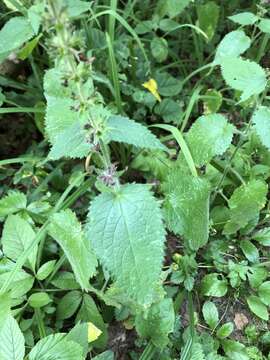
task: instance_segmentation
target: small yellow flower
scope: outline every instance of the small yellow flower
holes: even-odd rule
[[[142,84],[142,86],[151,92],[152,95],[160,102],[161,102],[161,98],[158,92],[158,86],[156,81],[155,80],[151,78],[146,82]]]
[[[102,331],[96,327],[93,323],[89,322],[88,323],[88,341],[89,343],[94,341],[98,339],[98,338],[102,333]]]

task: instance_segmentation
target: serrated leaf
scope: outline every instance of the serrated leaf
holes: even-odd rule
[[[9,215],[4,225],[2,237],[1,241],[3,247],[3,251],[5,255],[13,260],[17,260],[23,251],[27,249],[33,241],[35,237],[35,233],[30,224],[25,220],[18,215]],[[26,265],[30,266],[32,270],[34,270],[36,261],[37,251],[37,246],[35,246],[28,257]]]
[[[190,352],[190,356],[189,359],[192,360],[205,360],[205,358],[202,346],[200,343],[194,343]]]
[[[163,191],[166,196],[164,204],[164,212],[168,228],[176,234],[182,235],[191,249],[194,250],[198,250],[201,246],[205,245],[208,240],[209,224],[209,204],[210,186],[207,180],[184,173],[182,173],[181,168],[175,168],[170,171],[166,181],[163,185]]]
[[[124,290],[127,296],[143,305],[149,305],[153,302],[155,293],[155,288],[160,276],[164,253],[165,232],[163,227],[160,208],[150,191],[148,186],[139,184],[125,184],[113,193],[103,193],[96,197],[90,206],[88,219],[87,232],[89,240],[91,240],[95,251],[103,266],[108,269],[112,276],[116,281],[117,286]]]
[[[90,144],[87,143],[87,134],[83,127],[87,121],[86,113],[82,114],[75,110],[77,101],[72,98],[72,87],[66,87],[62,85],[63,81],[60,70],[56,69],[52,69],[47,71],[44,78],[44,84],[45,96],[47,101],[46,116],[45,125],[46,123],[46,132],[52,147],[49,157],[56,160],[62,157],[79,158],[85,157],[89,152],[91,148]]]
[[[19,17],[14,17],[7,21],[3,27],[0,32],[0,62],[7,58],[10,53],[14,51],[22,45],[32,37],[34,36],[34,32],[29,22],[26,18],[17,16]]]
[[[135,319],[136,329],[141,337],[147,338],[151,340],[155,346],[162,349],[166,346],[169,341],[168,335],[173,332],[174,326],[175,316],[173,304],[172,299],[166,298],[160,302],[152,305],[146,317],[145,314],[138,314]]]
[[[24,338],[16,320],[10,315],[9,315],[6,320],[0,332],[0,356],[1,360],[23,360],[25,352],[24,342]]]
[[[26,196],[22,193],[18,191],[10,191],[9,193],[0,200],[0,217],[3,217],[17,212],[21,210],[26,208],[27,202]]]
[[[166,150],[166,147],[160,142],[156,136],[152,133],[144,126],[134,121],[124,117],[120,116],[111,116],[108,120],[108,126],[109,128],[108,133],[108,137],[110,141],[122,142],[139,147],[145,148],[154,149]]]
[[[236,90],[242,91],[240,100],[245,101],[251,97],[251,96],[260,94],[265,88],[267,83],[266,74],[263,68],[258,64],[252,61],[248,60],[244,60],[240,58],[227,58],[223,59],[221,64],[222,74],[225,81],[229,86]]]
[[[218,310],[216,306],[213,302],[207,301],[209,302],[205,302],[202,309],[203,315],[205,321],[209,326],[212,330],[217,326],[219,319],[219,317]]]
[[[230,20],[236,23],[244,26],[247,25],[252,25],[257,21],[259,20],[259,17],[254,14],[250,12],[244,12],[231,16],[228,17]]]
[[[270,306],[270,281],[265,281],[267,282],[262,283],[259,288],[258,290],[258,294],[260,298],[260,299],[265,305]]]
[[[262,319],[266,321],[268,321],[269,317],[268,311],[266,305],[261,301],[259,297],[252,295],[247,298],[247,302],[250,309],[255,315]]]
[[[230,216],[230,220],[226,224],[224,228],[224,233],[228,235],[234,233],[245,226],[258,215],[260,210],[265,206],[266,201],[266,197],[268,189],[267,184],[260,180],[252,180],[245,185],[242,185],[236,189],[229,200]]]
[[[249,37],[241,30],[237,30],[229,33],[225,35],[225,36],[219,44],[216,51],[216,54],[214,62],[216,64],[220,64],[224,59],[229,58],[231,59],[236,58],[240,55],[244,53],[250,46],[251,45],[251,41]]]
[[[226,354],[229,358],[231,360],[250,360],[246,350],[246,347],[242,344],[236,341],[230,340],[223,340],[222,346]]]
[[[69,341],[65,340],[65,334],[53,334],[55,335],[50,335],[40,340],[31,351],[29,355],[29,360],[83,360],[84,358],[82,354],[83,350],[80,345],[73,341]]]
[[[213,273],[205,275],[201,282],[201,291],[204,296],[211,296],[220,297],[224,296],[227,292],[227,288],[228,284],[227,280],[224,278],[219,278],[219,274],[217,273]]]
[[[212,158],[216,156],[221,155],[227,150],[231,143],[233,136],[234,126],[228,123],[227,119],[223,115],[217,114],[211,114],[199,117],[188,132],[186,138],[187,144],[191,153],[193,159],[195,163],[198,167],[204,165],[212,160]]]
[[[265,147],[270,150],[270,109],[264,106],[260,106],[254,113],[252,117],[253,128],[254,128],[262,143]]]
[[[85,236],[80,224],[75,215],[71,210],[67,209],[53,215],[51,219],[51,223],[49,226],[49,233],[60,245],[69,261],[76,278],[82,289],[89,289],[89,280],[95,273],[97,262],[96,258],[91,248],[90,241],[86,240]]]

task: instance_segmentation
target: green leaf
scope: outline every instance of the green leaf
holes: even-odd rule
[[[199,343],[195,343],[193,344],[192,345],[191,351],[190,353],[190,357],[187,358],[190,360],[205,360],[204,352],[201,344]],[[182,360],[182,356],[181,359]]]
[[[242,185],[236,189],[229,200],[230,216],[230,220],[226,224],[224,228],[224,233],[228,235],[234,233],[245,226],[258,215],[260,210],[265,206],[266,200],[267,191],[268,189],[266,183],[260,180],[252,180],[245,185]]]
[[[83,355],[85,359],[89,349],[88,338],[88,323],[77,323],[69,332],[65,338],[65,340],[69,341],[73,341],[79,344],[83,349]]]
[[[184,173],[182,173],[181,168],[174,168],[169,173],[167,179],[162,188],[166,196],[164,206],[165,219],[167,223],[168,228],[176,234],[182,235],[192,250],[197,250],[202,246],[206,244],[208,240],[209,226],[209,204],[210,186],[207,180]]]
[[[87,156],[91,148],[91,145],[87,143],[87,133],[83,126],[87,123],[87,117],[86,112],[82,114],[76,110],[76,101],[72,97],[73,85],[66,87],[63,84],[63,78],[60,69],[52,69],[47,71],[44,78],[44,84],[45,96],[47,101],[46,116],[46,132],[52,147],[49,156],[51,159],[56,160],[64,156],[72,158],[81,158]],[[84,87],[88,86],[91,90],[91,84],[87,81]],[[92,111],[96,111],[94,106]]]
[[[14,17],[7,21],[0,32],[0,62],[7,58],[10,53],[14,51],[21,46],[32,37],[34,36],[33,30],[29,22],[26,18],[22,17]]]
[[[0,332],[0,356],[1,360],[23,360],[25,355],[24,338],[16,320],[9,314]]]
[[[269,150],[270,150],[270,111],[268,107],[262,106],[261,105],[254,113],[252,117],[253,128],[254,128],[260,140],[265,147]]]
[[[269,34],[270,32],[270,19],[261,19],[261,20],[258,25],[258,27],[262,32],[267,33]]]
[[[178,95],[181,91],[182,89],[182,85],[181,81],[173,77],[168,73],[163,72],[161,73],[156,73],[154,77],[158,84],[158,90],[160,95],[162,96],[169,97]]]
[[[2,244],[5,255],[13,260],[17,260],[20,256],[22,252],[26,250],[32,243],[35,237],[35,233],[30,224],[25,220],[18,215],[9,215],[4,225],[2,237]],[[36,259],[37,251],[37,246],[35,246],[31,252],[28,258],[27,264],[33,271],[35,268]]]
[[[156,114],[161,116],[165,122],[171,122],[179,125],[181,117],[183,112],[181,107],[178,103],[173,100],[168,98],[169,99],[166,98],[156,105],[154,110]]]
[[[68,5],[67,6],[67,12],[70,17],[77,17],[84,13],[85,12],[89,11],[91,7],[91,5],[88,1],[74,0],[64,0],[64,4]]]
[[[10,294],[8,293],[2,293],[4,294],[0,294],[0,332],[10,314],[11,302]]]
[[[224,154],[223,153],[227,150],[231,143],[233,136],[234,126],[228,123],[227,119],[223,115],[217,114],[209,114],[198,118],[187,133],[186,140],[194,161],[198,167],[206,164],[211,161],[213,157]]]
[[[252,271],[247,273],[250,285],[253,289],[257,289],[263,282],[268,276],[268,272],[266,268],[258,266],[252,266],[251,270]]]
[[[120,116],[111,116],[108,120],[108,137],[110,141],[122,142],[133,145],[137,147],[165,150],[167,149],[157,138],[154,134],[149,131],[148,128],[134,121],[124,117]]]
[[[41,281],[47,278],[51,273],[54,269],[56,262],[56,260],[52,260],[43,264],[39,269],[37,273],[37,279]]]
[[[151,52],[154,58],[160,63],[166,60],[168,56],[168,44],[166,40],[167,39],[156,37],[151,41]]]
[[[86,240],[85,236],[80,224],[75,215],[71,210],[67,209],[53,215],[49,229],[49,233],[60,245],[69,261],[76,278],[82,289],[89,289],[89,280],[95,273],[97,262],[96,258],[91,248],[90,241]]]
[[[74,314],[77,310],[79,307],[82,300],[82,296],[80,292],[80,291],[75,290],[69,292],[64,296],[61,299],[57,306],[56,314],[58,320],[62,320],[67,319],[74,315]]]
[[[127,294],[125,295],[136,301],[140,304],[149,305],[153,302],[155,293],[156,286],[159,280],[164,253],[165,232],[163,226],[159,205],[152,195],[147,185],[135,184],[125,184],[113,193],[102,193],[94,199],[90,207],[89,212],[87,229],[88,237],[92,241],[94,249],[103,266],[108,269],[112,276],[116,281],[116,285]]]
[[[31,351],[29,355],[29,360],[82,360],[84,359],[82,354],[83,350],[80,345],[73,341],[65,341],[65,334],[53,334],[55,335],[50,335],[40,340]]]
[[[169,340],[168,335],[173,332],[174,326],[175,316],[173,304],[172,299],[166,298],[160,302],[152,305],[146,317],[144,313],[137,315],[135,321],[136,329],[141,337],[147,338],[151,340],[155,346],[162,349],[168,344]]]
[[[247,355],[246,349],[244,345],[236,341],[230,340],[223,340],[222,345],[224,350],[226,354],[229,358],[231,360],[250,360],[248,354]]]
[[[247,302],[250,309],[255,315],[264,320],[267,321],[269,320],[269,316],[268,311],[266,306],[261,300],[259,297],[252,295],[247,298]]]
[[[258,290],[258,294],[260,298],[260,299],[265,305],[270,306],[270,281],[265,281],[267,282],[262,283],[259,288]]]
[[[20,50],[18,54],[18,58],[21,60],[25,60],[30,56],[37,45],[42,35],[40,33],[40,35],[34,38],[30,41]]]
[[[251,41],[249,37],[241,30],[237,30],[229,33],[225,35],[225,36],[219,44],[216,51],[216,54],[214,62],[216,64],[220,64],[223,60],[227,58],[232,59],[236,58],[240,55],[244,53],[250,46],[251,45]]]
[[[232,322],[229,322],[224,324],[218,329],[217,333],[217,337],[220,339],[224,339],[231,335],[232,331],[233,333],[234,326]]]
[[[204,4],[198,5],[197,8],[198,19],[199,27],[208,37],[208,41],[210,41],[213,37],[215,33],[219,18],[220,7],[213,1],[209,1]]]
[[[231,20],[236,23],[244,26],[248,25],[252,25],[257,21],[259,20],[259,17],[254,14],[250,12],[244,12],[231,16],[227,17]]]
[[[220,274],[216,273],[212,273],[204,276],[201,282],[201,291],[204,296],[211,296],[220,297],[224,296],[227,292],[227,281],[224,277],[223,279]]]
[[[102,333],[99,338],[95,341],[91,343],[92,346],[103,349],[106,345],[108,340],[108,332],[106,326],[100,313],[94,301],[90,295],[86,294],[83,295],[82,303],[81,307],[78,313],[76,318],[76,322],[79,321],[88,322],[92,322],[96,327],[102,331]]]
[[[259,252],[255,245],[250,241],[248,240],[242,240],[240,243],[240,247],[243,252],[245,256],[250,262],[255,263],[259,261]]]
[[[253,233],[252,239],[253,239],[261,244],[261,245],[266,246],[270,246],[270,227],[266,227],[266,228],[261,229],[254,234]]]
[[[203,315],[205,321],[209,326],[212,330],[217,326],[219,320],[219,316],[217,307],[216,306],[213,302],[208,301],[206,302],[205,302],[202,309]]]
[[[251,97],[251,96],[260,94],[265,88],[267,83],[266,74],[264,70],[261,66],[254,62],[249,60],[244,60],[240,58],[227,58],[222,60],[221,68],[223,77],[226,83],[234,89],[242,92],[240,99],[241,101],[245,101]]]
[[[166,14],[171,18],[173,18],[177,16],[182,13],[184,9],[188,6],[191,1],[192,0],[161,0],[160,2],[162,5]]]
[[[204,96],[204,110],[205,114],[213,114],[217,112],[220,108],[222,104],[223,100],[223,96],[222,96],[221,92],[218,91],[213,89],[208,89]]]
[[[22,193],[18,191],[9,191],[7,195],[0,200],[0,217],[3,217],[17,212],[21,210],[26,208],[27,202],[26,196]]]
[[[113,352],[109,350],[110,351],[103,352],[103,353],[98,355],[93,358],[93,360],[114,360],[114,356]]]
[[[28,300],[29,305],[34,308],[39,308],[43,307],[47,305],[52,301],[47,293],[43,292],[39,292],[31,295]]]

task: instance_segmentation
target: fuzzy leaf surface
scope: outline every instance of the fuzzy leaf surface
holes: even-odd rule
[[[149,305],[153,302],[155,291],[155,287],[159,280],[164,253],[165,232],[162,222],[161,212],[158,204],[149,190],[149,186],[138,184],[126,184],[113,193],[102,193],[93,200],[89,210],[87,230],[88,237],[92,242],[94,250],[102,264],[111,274],[116,281],[117,286],[125,292],[128,297],[143,305]]]
[[[18,191],[10,191],[10,192],[0,200],[0,217],[3,217],[17,212],[22,209],[26,209],[27,201],[26,196],[22,193]]]

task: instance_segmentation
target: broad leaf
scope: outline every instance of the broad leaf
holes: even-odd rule
[[[86,240],[84,233],[82,230],[80,222],[77,220],[76,216],[72,211],[68,209],[54,215],[51,219],[51,223],[49,227],[49,234],[57,241],[64,251],[70,263],[76,278],[82,289],[89,289],[89,279],[94,275],[97,264],[96,258],[91,248],[90,242]]]
[[[222,297],[223,296],[227,293],[227,289],[228,283],[226,279],[222,277],[217,273],[213,273],[205,275],[201,282],[201,291],[203,295],[208,296]]]
[[[146,317],[143,313],[136,316],[135,325],[136,323],[136,329],[141,337],[147,338],[152,340],[153,344],[157,347],[162,349],[166,346],[169,341],[168,335],[173,332],[174,326],[175,316],[173,304],[172,299],[166,298],[160,302],[152,305]]]
[[[191,153],[192,157],[194,161],[197,166],[201,166],[206,164],[212,160],[212,158],[218,155],[222,155],[226,151],[230,145],[233,137],[234,126],[228,123],[227,119],[223,115],[217,114],[210,114],[203,116],[199,117],[188,132],[186,138],[187,144]]]
[[[157,139],[155,135],[150,132],[146,127],[134,121],[124,117],[120,116],[111,116],[108,120],[108,125],[109,129],[108,132],[108,136],[109,140],[118,142],[122,142],[133,145],[137,147],[141,147],[145,148],[166,150],[166,147]]]
[[[56,315],[58,320],[62,320],[67,319],[74,315],[80,305],[80,304],[82,300],[82,296],[80,291],[75,290],[69,292],[64,296],[62,297],[57,306]]]
[[[244,12],[231,16],[229,16],[229,19],[238,24],[243,25],[252,25],[257,21],[259,20],[259,17],[254,14],[250,12]]]
[[[269,317],[268,311],[266,306],[261,300],[259,297],[252,295],[247,298],[247,302],[249,307],[252,312],[260,318],[266,321],[268,321]]]
[[[1,242],[2,242],[3,250],[5,255],[13,260],[17,260],[22,253],[30,246],[33,241],[35,237],[35,233],[30,224],[25,220],[18,215],[9,215],[4,225],[2,237]],[[31,252],[28,258],[27,264],[34,270],[36,261],[37,249],[36,245]]]
[[[23,360],[25,352],[24,342],[24,338],[16,320],[10,315],[9,315],[0,331],[0,360]]]
[[[212,330],[217,326],[219,319],[219,317],[218,310],[216,306],[213,302],[207,301],[209,302],[205,302],[202,309],[203,315],[205,321],[209,326]]]
[[[250,46],[251,45],[251,41],[249,37],[245,35],[245,33],[241,30],[237,30],[229,33],[225,35],[225,36],[219,44],[216,51],[216,54],[214,62],[216,64],[220,64],[224,59],[229,58],[231,59],[236,58],[240,55],[244,53]]]
[[[62,1],[67,5],[67,11],[69,16],[72,17],[76,17],[87,11],[89,11],[91,7],[91,5],[88,1],[74,0],[66,0]]]
[[[17,212],[21,210],[26,208],[27,202],[26,196],[22,193],[18,191],[10,191],[7,195],[0,200],[0,217],[3,217]]]
[[[160,208],[157,202],[154,198],[146,185],[134,184],[126,184],[119,189],[112,193],[103,193],[96,197],[90,206],[87,227],[88,238],[92,241],[93,247],[103,266],[108,269],[112,276],[116,281],[117,286],[125,292],[126,296],[144,305],[150,305],[153,301],[155,297],[155,290],[160,276],[164,253],[165,232],[163,227]]]
[[[23,17],[12,17],[9,21],[5,23],[4,27],[0,30],[0,62],[4,60],[10,53],[14,51],[21,46],[29,39],[34,36],[34,32],[31,26],[29,21]]]
[[[259,29],[263,32],[266,33],[270,33],[270,19],[261,19],[261,20],[258,25]]]
[[[164,38],[156,37],[151,41],[151,52],[156,61],[160,63],[166,60],[168,56],[169,51],[168,48],[168,43]]]
[[[51,302],[52,301],[48,294],[45,292],[39,292],[31,295],[28,300],[29,305],[34,308],[40,308],[45,306]]]
[[[69,341],[65,340],[65,334],[53,334],[55,335],[50,335],[40,340],[31,351],[29,355],[29,360],[83,360],[83,350],[80,345],[73,341]]]
[[[191,249],[196,250],[207,243],[208,239],[209,225],[209,204],[210,186],[207,180],[193,176],[181,171],[181,168],[175,168],[170,171],[166,181],[163,185],[163,191],[166,196],[164,204],[164,213],[168,228],[176,234],[182,235]]]
[[[230,234],[234,233],[245,226],[258,215],[260,210],[265,206],[268,187],[263,181],[259,180],[252,180],[245,185],[241,185],[240,187],[236,189],[229,200],[230,216],[230,220],[226,224],[224,228],[224,234]]]
[[[8,293],[2,293],[4,294],[0,294],[0,332],[5,322],[10,314],[11,303],[10,294]]]
[[[242,344],[236,341],[230,340],[223,340],[223,341],[222,345],[226,355],[227,355],[230,360],[250,360],[246,350],[246,347]]]
[[[252,117],[252,120],[253,126],[263,145],[267,147],[270,151],[270,111],[269,107],[261,106],[255,112]]]
[[[244,101],[250,98],[251,96],[260,94],[265,88],[267,83],[266,74],[264,70],[261,66],[254,62],[248,60],[244,60],[240,58],[227,58],[222,60],[221,66],[222,72],[223,77],[227,84],[236,90],[242,91],[240,100]]]
[[[181,117],[183,113],[181,106],[176,102],[169,98],[163,100],[158,104],[156,105],[154,110],[156,114],[157,114],[161,116],[165,122],[171,122],[179,125]]]
[[[258,294],[260,298],[260,299],[265,305],[270,306],[270,281],[265,281],[267,282],[262,283],[259,288],[258,290]]]
[[[213,1],[209,1],[203,4],[198,4],[197,9],[199,28],[207,34],[209,41],[213,38],[218,23],[219,17],[220,7]]]
[[[113,352],[109,350],[110,351],[103,352],[103,353],[98,355],[93,358],[93,360],[114,360],[114,356]]]
[[[217,337],[220,339],[224,339],[231,335],[232,331],[233,333],[234,326],[232,322],[229,322],[224,324],[218,329],[217,333]]]
[[[256,246],[250,241],[246,239],[240,242],[240,247],[243,252],[245,256],[250,262],[255,263],[259,261],[259,252]]]

